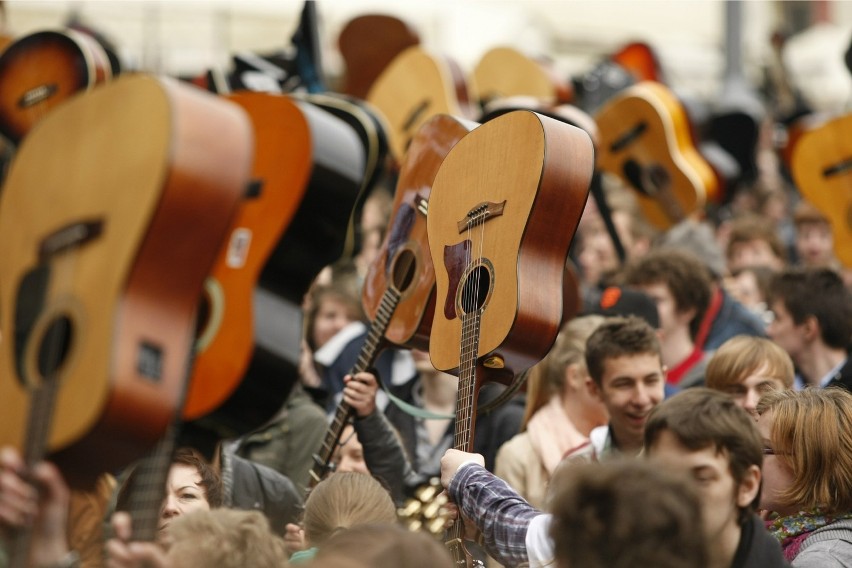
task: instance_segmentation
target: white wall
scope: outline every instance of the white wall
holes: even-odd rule
[[[670,82],[682,92],[708,98],[717,92],[724,67],[724,0],[428,0],[318,0],[327,74],[334,76],[342,73],[342,62],[336,50],[336,38],[345,23],[354,16],[371,12],[394,14],[410,22],[419,32],[425,46],[453,57],[468,71],[489,47],[506,44],[552,57],[564,76],[583,73],[597,57],[632,39],[646,40],[658,49]],[[195,74],[213,65],[228,66],[230,53],[240,50],[268,51],[287,46],[302,8],[302,0],[11,0],[7,3],[8,29],[16,35],[61,24],[71,11],[78,11],[87,22],[109,35],[120,47],[123,56],[139,68],[170,74]],[[852,80],[843,66],[841,57],[852,36],[852,2],[841,1],[831,4],[835,24],[792,43],[789,59],[798,80],[819,107],[840,110],[852,99]],[[744,61],[747,73],[756,79],[769,54],[768,37],[778,18],[776,3],[763,0],[744,3]]]

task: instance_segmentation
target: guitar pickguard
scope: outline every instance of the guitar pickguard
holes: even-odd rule
[[[458,317],[455,300],[457,291],[463,275],[469,262],[469,253],[471,246],[471,241],[467,239],[455,245],[446,245],[444,248],[444,265],[447,271],[449,282],[448,286],[449,290],[447,294],[444,309],[444,313],[447,320],[452,320]]]

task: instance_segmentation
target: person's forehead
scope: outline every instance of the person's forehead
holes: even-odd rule
[[[685,470],[693,470],[697,468],[711,468],[720,472],[728,471],[730,464],[728,453],[720,450],[713,444],[709,444],[703,448],[692,450],[682,443],[675,433],[669,430],[662,430],[648,450],[649,458],[665,462],[670,466]]]
[[[604,359],[603,365],[604,375],[627,375],[635,377],[644,377],[650,374],[661,371],[662,365],[659,355],[652,353],[640,353],[638,354],[628,354]]]

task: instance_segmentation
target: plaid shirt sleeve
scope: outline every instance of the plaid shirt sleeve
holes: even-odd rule
[[[450,500],[457,504],[462,513],[474,522],[483,536],[486,551],[501,564],[508,567],[514,567],[527,564],[529,560],[526,545],[527,530],[533,518],[543,513],[530,505],[502,480],[477,464],[470,464],[462,467],[451,480],[448,490]]]

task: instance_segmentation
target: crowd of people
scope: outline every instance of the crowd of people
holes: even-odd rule
[[[146,486],[149,464],[142,462],[103,475],[91,489],[69,488],[50,460],[28,465],[14,447],[0,448],[0,567],[190,568],[203,566],[353,568],[384,566],[448,568],[454,564],[441,530],[462,523],[466,554],[487,565],[572,568],[694,567],[699,568],[842,568],[852,566],[852,274],[834,255],[836,234],[826,216],[802,197],[772,148],[760,148],[758,179],[733,188],[725,200],[664,230],[645,221],[631,189],[610,178],[603,185],[607,208],[592,200],[587,202],[567,262],[577,273],[578,312],[566,318],[549,353],[527,373],[523,390],[505,393],[502,385],[482,384],[480,407],[506,394],[503,404],[478,414],[472,451],[454,447],[458,378],[433,368],[426,351],[395,346],[385,349],[368,369],[354,372],[369,327],[360,296],[365,273],[384,245],[392,218],[393,186],[375,188],[364,208],[360,252],[322,271],[303,301],[304,328],[298,381],[280,411],[265,425],[236,439],[220,441],[211,456],[190,447],[173,448],[155,487]],[[310,479],[331,418],[341,403],[352,411],[332,454],[330,472],[321,480]],[[439,480],[448,504],[432,491],[428,503],[415,500]],[[153,510],[150,535],[141,510]]]

